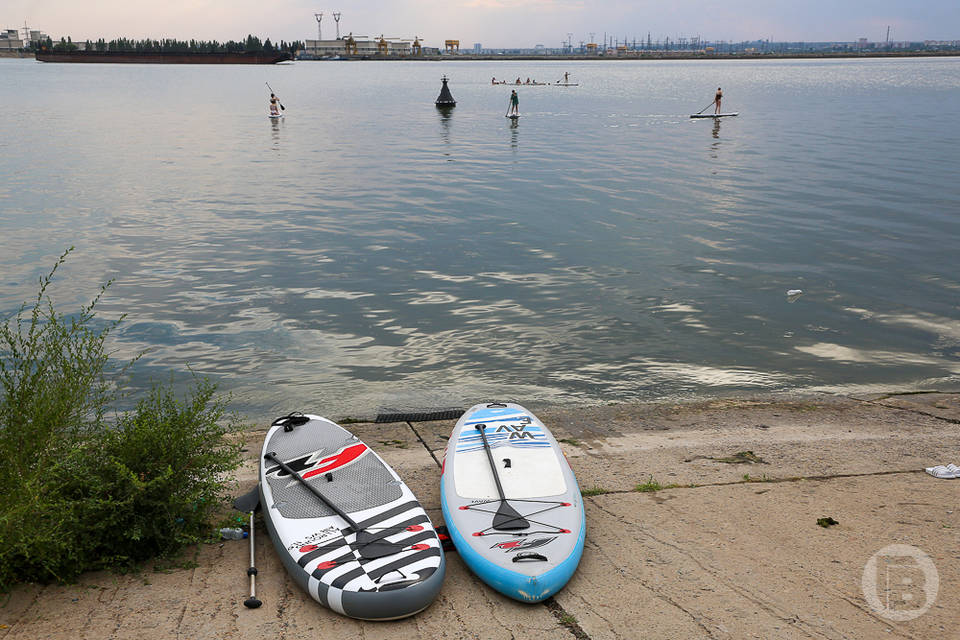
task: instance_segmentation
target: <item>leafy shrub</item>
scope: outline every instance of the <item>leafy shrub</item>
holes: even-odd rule
[[[115,366],[106,352],[106,339],[118,323],[98,322],[93,309],[110,284],[104,286],[91,304],[70,317],[57,313],[46,291],[56,271],[70,251],[66,251],[42,283],[33,305],[25,305],[0,330],[0,487],[0,590],[22,581],[68,581],[87,570],[130,565],[152,557],[172,555],[209,534],[211,517],[220,509],[226,496],[225,477],[240,464],[240,443],[229,441],[228,434],[241,428],[236,419],[225,415],[225,402],[215,398],[216,385],[199,378],[182,401],[167,387],[157,386],[131,410],[108,422],[106,415],[123,391],[123,374],[131,363]]]

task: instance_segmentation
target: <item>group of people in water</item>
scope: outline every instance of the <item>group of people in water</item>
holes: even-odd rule
[[[525,81],[521,81],[521,77],[517,77],[515,81],[501,80],[497,80],[496,77],[492,77],[491,81],[491,85],[538,85],[542,86],[552,84],[547,82],[539,82],[534,79],[527,77]],[[569,82],[569,72],[565,72],[562,83],[565,84]],[[553,84],[561,84],[560,79]]]

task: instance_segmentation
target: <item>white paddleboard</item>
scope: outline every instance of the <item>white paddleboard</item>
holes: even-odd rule
[[[409,488],[381,458],[354,435],[333,422],[319,416],[294,414],[275,420],[264,440],[259,473],[262,513],[275,548],[293,580],[318,602],[341,614],[360,619],[388,620],[411,616],[429,606],[439,592],[446,568],[441,543],[430,519]],[[303,483],[276,461],[302,476]],[[342,515],[353,521],[360,531],[355,531]]]
[[[523,602],[539,602],[560,590],[576,570],[583,550],[585,531],[585,520],[581,494],[575,478],[555,438],[531,412],[512,402],[475,405],[460,418],[448,443],[441,478],[441,506],[450,537],[464,562],[482,579],[499,592]],[[506,502],[499,499],[501,488]]]
[[[283,118],[285,116],[281,113],[279,114],[268,114],[268,118],[276,120]]]
[[[690,118],[712,118],[731,117],[738,116],[738,112],[730,112],[732,113],[708,114],[694,114],[690,115]]]
[[[505,117],[515,120],[519,119],[519,114],[512,114],[505,116]]]

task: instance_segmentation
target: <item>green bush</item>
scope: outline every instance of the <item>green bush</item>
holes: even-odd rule
[[[168,387],[157,386],[131,410],[107,420],[123,390],[124,374],[130,363],[115,365],[106,351],[106,339],[119,322],[98,322],[93,309],[110,284],[105,285],[92,303],[71,317],[58,314],[46,291],[67,250],[41,284],[37,298],[0,327],[0,498],[0,590],[24,581],[70,581],[85,570],[128,566],[156,556],[169,556],[209,535],[211,518],[221,509],[227,493],[226,478],[240,463],[240,444],[226,437],[241,425],[225,413],[225,401],[215,398],[216,385],[198,378],[182,401]]]

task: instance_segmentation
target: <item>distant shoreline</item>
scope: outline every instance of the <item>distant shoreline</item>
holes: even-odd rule
[[[656,51],[646,51],[617,56],[589,55],[519,55],[467,54],[424,56],[396,56],[342,55],[336,60],[320,58],[298,58],[297,61],[310,62],[349,61],[426,61],[437,62],[502,61],[506,60],[543,61],[624,61],[651,60],[741,60],[822,59],[899,58],[960,57],[960,50],[946,51],[868,52],[857,53],[851,52],[799,53],[708,53]],[[34,58],[34,52],[0,51],[0,58]]]
[[[454,62],[519,60],[532,61],[627,61],[650,60],[750,60],[787,59],[846,59],[871,58],[960,57],[960,50],[953,51],[907,52],[873,52],[777,53],[702,53],[688,52],[646,51],[617,56],[589,55],[519,55],[467,54],[424,56],[339,55],[338,59],[308,58],[298,58],[297,61],[312,62],[345,61],[436,61]]]

